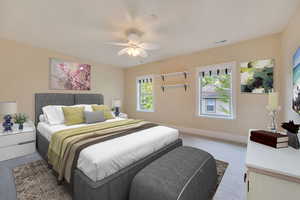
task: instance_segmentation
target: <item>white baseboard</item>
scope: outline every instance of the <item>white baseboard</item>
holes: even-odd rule
[[[194,128],[189,128],[176,126],[168,124],[163,124],[165,125],[174,128],[178,129],[181,132],[191,134],[198,135],[206,137],[218,139],[227,141],[234,142],[238,143],[247,144],[248,138],[249,137],[245,136],[236,135],[224,132],[219,132],[207,130],[198,129]]]

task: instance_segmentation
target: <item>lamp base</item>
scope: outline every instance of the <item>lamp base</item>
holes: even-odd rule
[[[115,116],[118,117],[120,113],[119,108],[120,107],[115,107]]]
[[[270,111],[270,114],[269,114],[271,118],[271,122],[269,128],[270,131],[276,133],[277,129],[277,124],[276,117],[277,111],[275,110]]]

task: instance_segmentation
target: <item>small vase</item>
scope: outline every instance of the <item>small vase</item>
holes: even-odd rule
[[[19,130],[23,130],[24,126],[23,124],[19,124]]]
[[[292,133],[288,131],[287,133],[288,137],[288,145],[296,149],[299,149],[300,147],[298,136],[297,134],[293,133]]]

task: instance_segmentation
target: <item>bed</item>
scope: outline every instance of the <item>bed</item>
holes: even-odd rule
[[[73,199],[89,199],[94,200],[98,199],[105,200],[127,200],[129,195],[130,185],[136,173],[153,161],[168,152],[182,145],[182,141],[178,137],[178,131],[174,129],[162,126],[159,126],[144,130],[138,134],[134,133],[96,144],[86,148],[81,151],[77,162],[77,166],[72,172],[72,182],[67,185],[71,186],[73,193]],[[39,121],[39,117],[42,112],[42,107],[49,105],[64,105],[69,106],[79,104],[103,104],[103,95],[99,94],[68,94],[44,93],[35,95],[35,121],[37,128],[37,147],[38,151],[44,159],[47,159],[47,153],[51,136],[54,133],[59,130],[70,128],[63,125],[53,127]]]

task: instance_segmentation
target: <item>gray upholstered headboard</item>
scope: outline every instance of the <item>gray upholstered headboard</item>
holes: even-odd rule
[[[36,126],[39,121],[39,115],[42,114],[42,107],[49,105],[65,105],[67,106],[79,104],[103,104],[104,102],[104,98],[102,94],[74,94],[54,93],[39,93],[35,94],[35,122]]]

